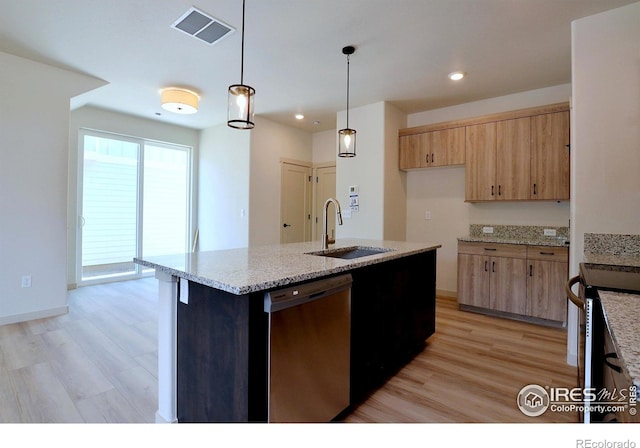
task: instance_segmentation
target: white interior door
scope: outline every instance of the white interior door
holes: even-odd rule
[[[321,240],[323,228],[323,208],[325,201],[329,198],[335,198],[336,190],[336,166],[328,166],[326,167],[318,167],[316,170],[314,201],[315,205],[314,216],[314,240]],[[331,238],[335,238],[336,215],[333,204],[330,204],[328,212],[328,234]]]
[[[282,174],[281,179],[281,204],[280,243],[289,243],[307,241],[311,240],[311,182],[312,176],[311,167],[286,162],[282,162],[281,165]]]

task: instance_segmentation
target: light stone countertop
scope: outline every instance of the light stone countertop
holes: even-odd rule
[[[617,350],[618,354],[623,366],[623,371],[628,380],[636,386],[636,395],[640,399],[640,332],[638,328],[638,322],[640,322],[640,295],[606,291],[598,291],[603,308],[605,317]]]
[[[617,255],[602,253],[590,253],[584,252],[584,262],[593,264],[617,266],[636,267],[640,267],[640,256],[636,255]]]
[[[306,254],[321,250],[321,241],[260,246],[244,248],[189,253],[161,256],[135,258],[133,262],[182,278],[234,294],[239,295],[255,292],[344,272],[361,267],[434,250],[441,247],[441,244],[362,239],[341,239],[329,246],[329,250],[356,246],[389,249],[388,252],[352,259],[342,259]]]
[[[541,246],[558,247],[569,247],[568,240],[564,239],[550,237],[546,238],[542,237],[538,238],[510,238],[490,236],[475,236],[469,235],[467,236],[459,237],[457,241],[470,242],[493,243],[523,245]]]

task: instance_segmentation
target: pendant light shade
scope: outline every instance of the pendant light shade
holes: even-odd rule
[[[227,123],[230,127],[238,129],[250,129],[254,128],[254,105],[255,89],[247,85],[244,85],[243,79],[244,59],[244,41],[245,7],[245,0],[243,0],[242,21],[242,35],[241,58],[241,77],[240,84],[234,84],[228,87],[228,119]]]
[[[346,128],[338,130],[339,146],[338,156],[347,158],[356,156],[356,130],[349,128],[349,73],[350,55],[355,52],[355,47],[351,46],[347,46],[342,49],[342,53],[347,56],[347,99],[346,122]]]

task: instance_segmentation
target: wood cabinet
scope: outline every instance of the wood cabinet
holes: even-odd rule
[[[513,313],[522,314],[526,313],[526,250],[525,246],[511,245],[466,243],[460,242],[458,252],[458,301],[462,304]]]
[[[400,169],[405,170],[432,167],[465,164],[465,127],[458,128],[446,129],[400,136],[399,140],[400,162]]]
[[[441,123],[400,130],[399,134],[400,154],[400,169],[406,170],[446,165],[465,164],[465,201],[473,202],[503,200],[508,201],[535,200],[569,200],[569,108],[567,102],[553,105],[524,109],[462,120]]]
[[[533,317],[558,321],[566,321],[567,315],[567,304],[564,286],[568,278],[568,249],[543,246],[527,246],[527,299],[528,306],[526,314]]]
[[[531,118],[532,139],[531,150],[531,199],[550,200],[568,200],[570,196],[569,174],[570,170],[570,152],[569,111],[538,115]]]
[[[562,322],[566,321],[566,295],[563,287],[568,277],[568,249],[563,247],[533,246],[490,243],[458,242],[458,301],[461,306],[527,317]]]
[[[467,127],[466,132],[466,156],[465,179],[465,198],[475,198],[478,200],[492,200],[495,195],[496,159],[496,123],[487,123]]]

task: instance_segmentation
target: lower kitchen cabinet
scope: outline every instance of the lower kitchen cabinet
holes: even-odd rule
[[[435,332],[435,294],[436,250],[375,265],[366,266],[351,271],[353,279],[351,309],[352,340],[351,381],[351,403],[355,404],[363,400],[369,393],[382,385],[404,365],[424,348],[425,340]]]
[[[528,246],[527,251],[527,292],[528,302],[527,315],[534,317],[556,321],[566,321],[567,313],[567,304],[564,286],[568,277],[568,248],[551,248],[543,246]]]
[[[458,300],[460,304],[489,309],[519,314],[524,314],[526,310],[526,248],[522,246],[511,245],[464,243],[460,242],[458,256]]]
[[[492,243],[458,242],[458,302],[463,309],[492,312],[505,316],[530,318],[561,322],[566,321],[566,298],[564,287],[568,274],[568,249],[563,247],[534,246]]]

